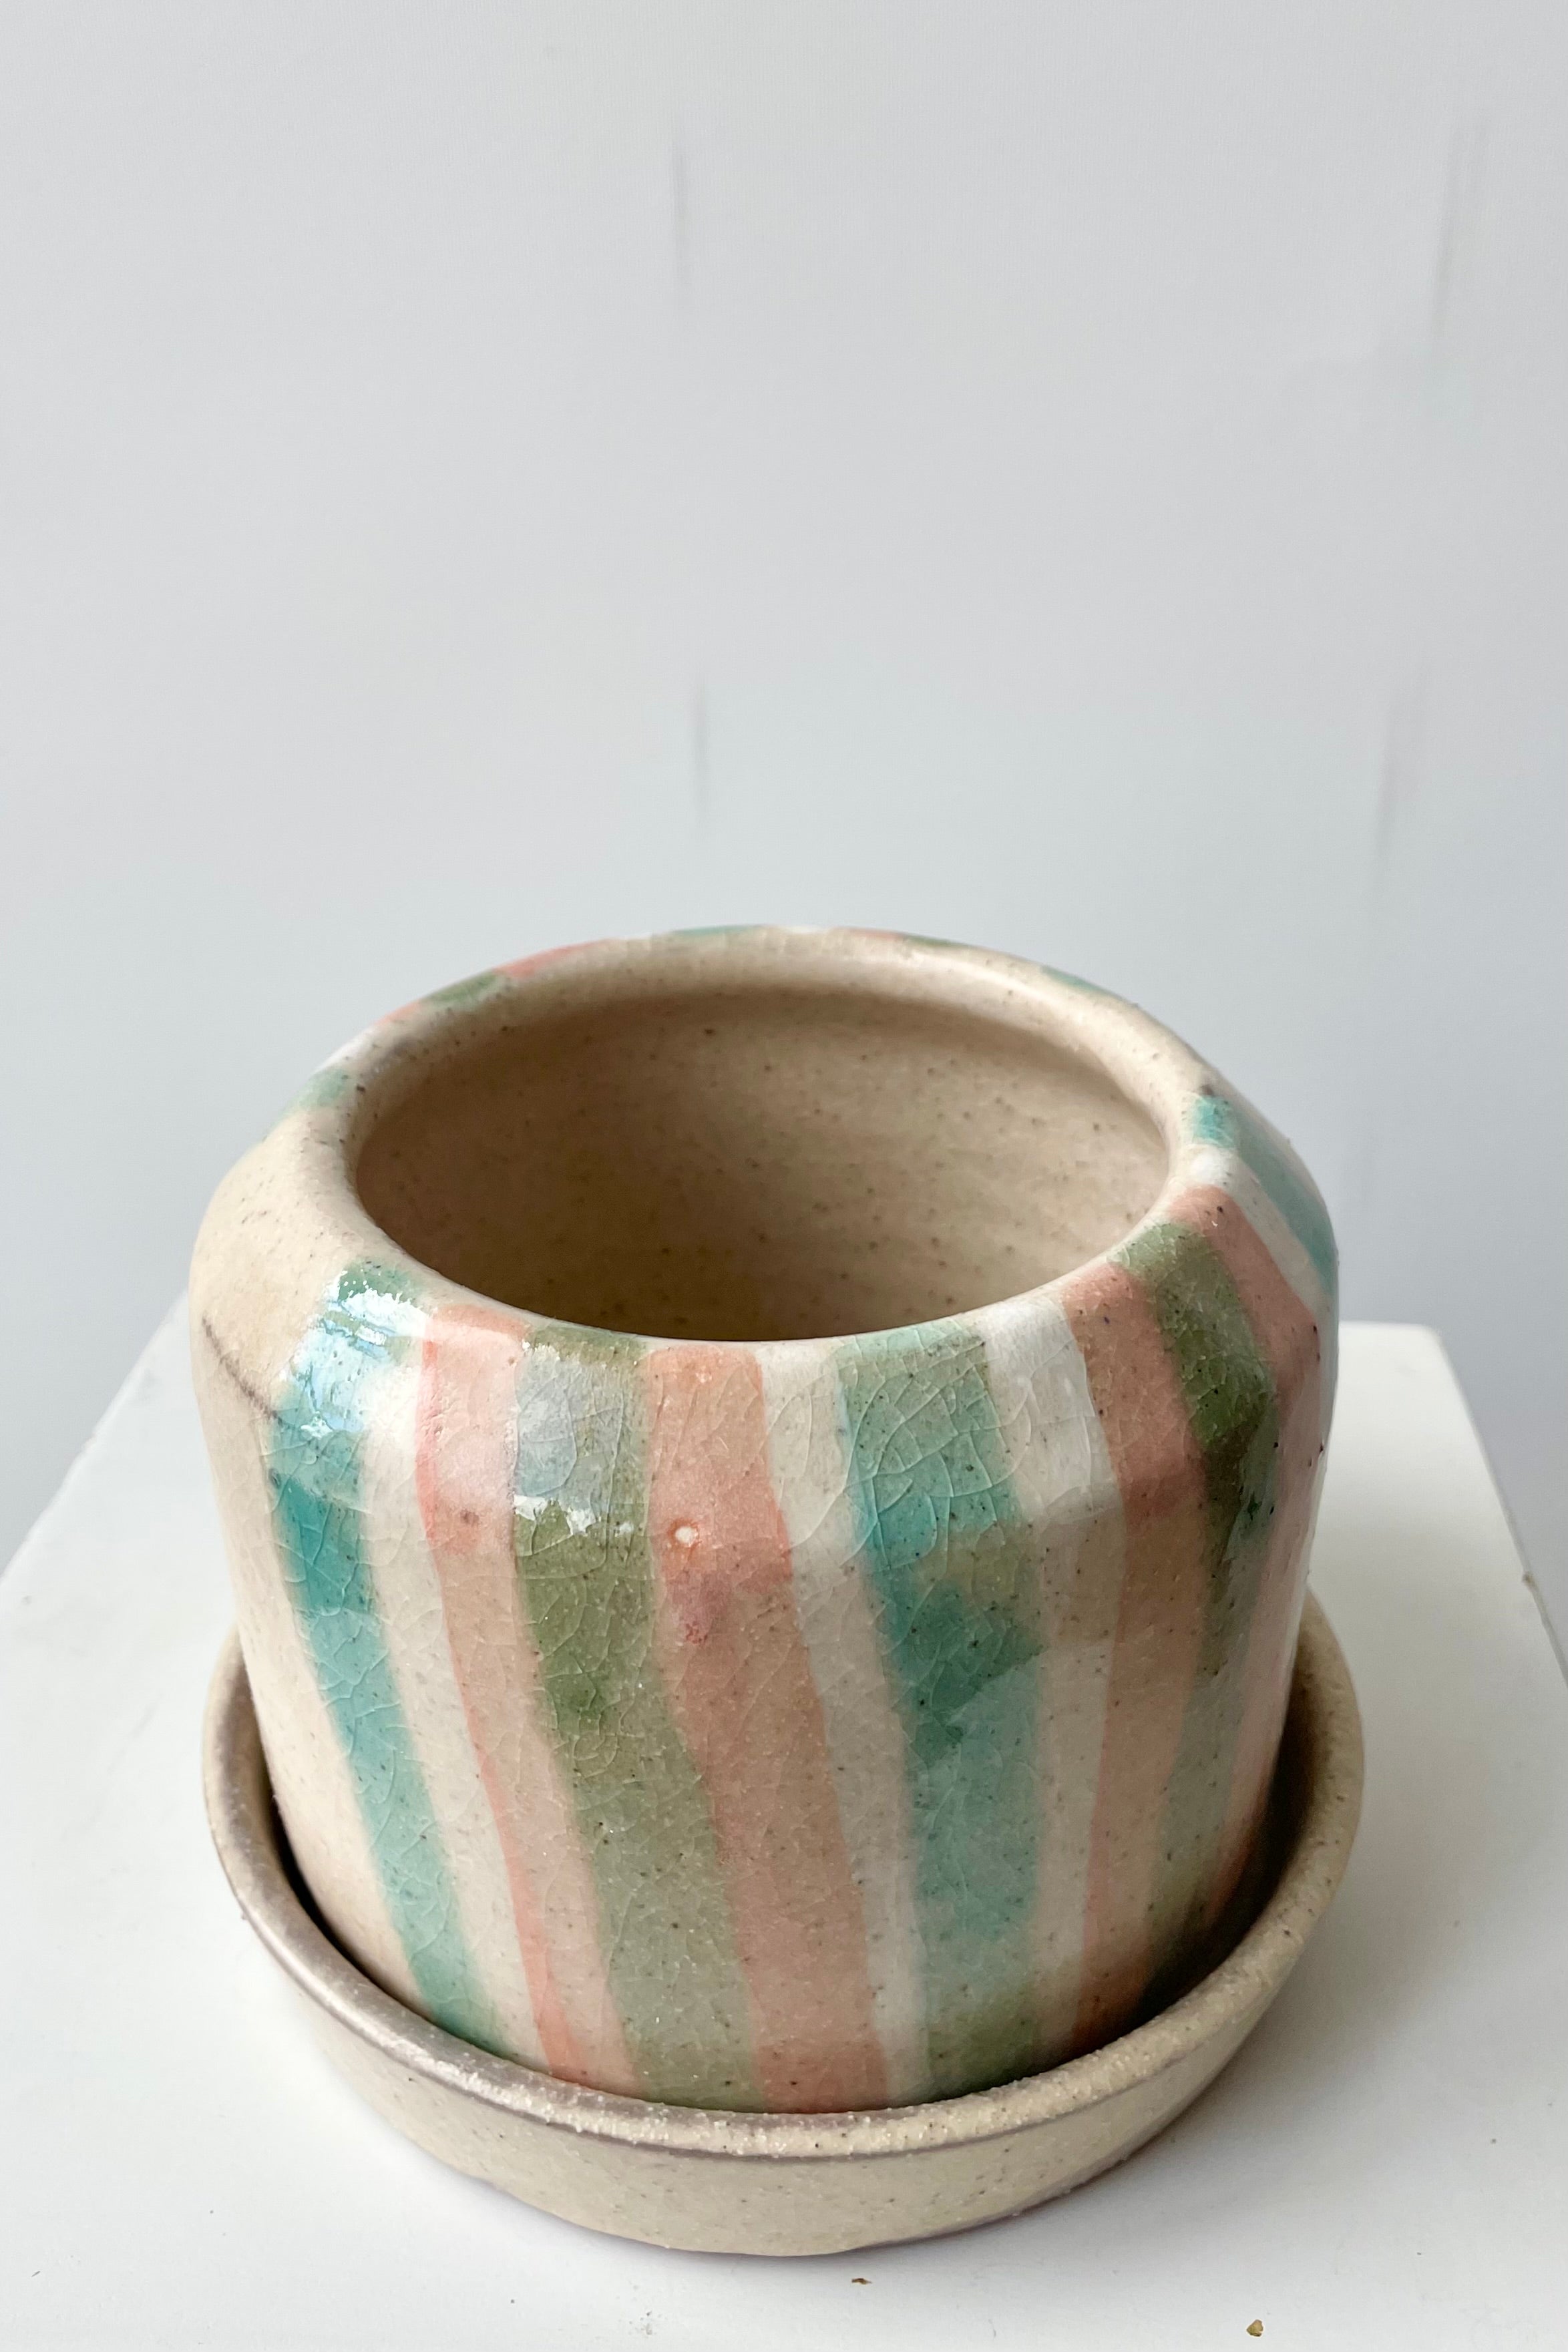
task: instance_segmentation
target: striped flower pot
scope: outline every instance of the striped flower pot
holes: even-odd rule
[[[1333,1381],[1334,1245],[1318,1193],[1283,1141],[1167,1031],[1115,998],[1011,958],[883,934],[754,929],[595,944],[501,968],[392,1014],[333,1058],[218,1192],[198,1241],[191,1290],[195,1366],[250,1682],[284,1826],[322,1917],[353,1960],[404,2002],[471,2042],[584,2084],[705,2107],[830,2111],[918,2101],[1005,2081],[1100,2042],[1180,1990],[1224,1927],[1255,1841],[1282,1726]]]

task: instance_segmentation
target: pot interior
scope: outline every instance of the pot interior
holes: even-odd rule
[[[420,1076],[369,1126],[356,1168],[358,1192],[373,1219],[416,1260],[507,1304],[583,1324],[676,1339],[790,1339],[895,1328],[990,1303],[1053,1278],[1114,1244],[1148,1211],[1164,1178],[1167,1152],[1153,1119],[1093,1066],[1036,1031],[952,1004],[868,992],[760,985],[626,994],[624,1000],[523,1013],[431,1056]]]

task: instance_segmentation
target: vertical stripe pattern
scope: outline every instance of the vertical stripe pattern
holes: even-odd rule
[[[483,1991],[463,1931],[447,1855],[392,1665],[364,1541],[363,1455],[365,1434],[384,1391],[411,1347],[415,1320],[405,1285],[391,1271],[359,1264],[345,1271],[323,1313],[310,1326],[283,1382],[273,1423],[269,1465],[279,1563],[351,1771],[386,1906],[411,1974],[433,2018],[464,2038],[494,2049],[502,2041],[499,2021]]]
[[[874,2028],[863,1916],[838,1811],[821,1705],[795,1612],[789,1540],[771,1483],[762,1380],[751,1352],[690,1347],[659,1349],[647,1360],[650,1405],[649,1520],[658,1572],[658,1654],[675,1718],[710,1801],[717,1851],[747,1987],[757,2089],[767,2106],[796,2111],[885,2104],[886,2073]]]
[[[1072,2046],[1083,1990],[1084,1916],[1092,1850],[1096,1799],[1126,1553],[1121,1492],[1081,1355],[1062,1308],[1016,1301],[986,1319],[988,1376],[1018,1508],[1032,1531],[1039,1564],[1044,1638],[1039,1659],[1037,1781],[1039,1853],[1034,1929],[1036,2063],[1049,2063]]]
[[[558,2075],[624,2092],[639,2088],[602,1962],[594,1881],[577,1830],[570,1791],[545,1720],[539,1657],[521,1606],[513,1542],[517,1380],[523,1342],[515,1318],[478,1307],[444,1308],[431,1318],[423,1347],[416,1465],[420,1513],[439,1580],[445,1628],[479,1775],[501,1850],[518,1951],[530,1989],[542,2063]]]
[[[584,1334],[526,1349],[518,1372],[514,1532],[518,1580],[540,1668],[546,1711],[595,1885],[600,1941],[612,1991],[643,2093],[657,2098],[741,2107],[761,2105],[745,1986],[719,1857],[710,1800],[679,1727],[658,1658],[658,1595],[647,1510],[648,1421],[640,1343]]]
[[[447,1861],[460,1852],[462,1865],[447,1869],[457,1921],[479,1987],[491,2014],[495,2044],[540,2063],[544,2055],[532,1990],[515,1929],[515,1912],[504,1851],[476,1750],[450,1639],[445,1637],[442,1582],[421,1513],[409,1507],[408,1466],[418,1460],[423,1350],[416,1332],[398,1349],[399,1360],[386,1369],[365,1423],[361,1446],[359,1524],[371,1594],[429,1810],[426,1841],[438,1835]]]
[[[1243,1665],[1274,1501],[1279,1423],[1272,1381],[1222,1257],[1190,1225],[1172,1220],[1132,1240],[1121,1255],[1141,1281],[1174,1375],[1200,1462],[1204,1502],[1196,1653],[1193,1680],[1163,1808],[1160,1862],[1149,1917],[1153,1990],[1156,1999],[1187,1963],[1203,1909],[1227,1801]]]
[[[1038,1293],[909,1331],[761,1346],[656,1343],[540,1322],[450,1293],[426,1304],[416,1271],[351,1265],[314,1315],[259,1419],[279,1608],[362,1823],[336,1911],[372,1971],[465,2039],[607,2090],[718,2106],[826,2111],[930,2098],[1003,2080],[1100,2041],[1180,1988],[1204,1954],[1253,1850],[1281,1729],[1331,1394],[1335,1264],[1327,1217],[1287,1147],[1244,1106],[1206,1087],[1193,1094],[1181,1181],[1121,1247]]]
[[[880,1633],[879,1603],[860,1569],[860,1525],[846,1482],[842,1430],[829,1343],[816,1349],[776,1348],[759,1350],[768,1435],[770,1474],[791,1551],[793,1593],[796,1621],[820,1703],[839,1820],[862,1919],[872,2011],[889,2101],[908,2102],[922,2096],[926,2079],[925,2002],[917,1919],[914,1830],[904,1727],[889,1661]]]
[[[1186,1704],[1197,1679],[1205,1616],[1207,1521],[1202,1454],[1157,1317],[1133,1269],[1110,1262],[1068,1283],[1067,1307],[1122,1500],[1125,1550],[1087,1875],[1081,1996],[1072,2046],[1092,2047],[1137,2008],[1152,1973],[1166,1796],[1180,1752]]]

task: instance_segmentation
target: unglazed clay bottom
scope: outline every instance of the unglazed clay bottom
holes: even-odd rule
[[[391,1016],[339,1055],[218,1192],[199,1239],[191,1287],[198,1389],[230,1554],[240,1635],[274,1790],[300,1872],[342,1950],[395,2000],[479,2048],[603,2091],[718,2110],[863,2110],[963,2094],[1058,2064],[1170,2001],[1213,1949],[1257,1839],[1283,1724],[1332,1383],[1334,1252],[1322,1204],[1286,1144],[1177,1039],[1119,1000],[1013,959],[881,935],[759,930],[601,943],[493,971]]]

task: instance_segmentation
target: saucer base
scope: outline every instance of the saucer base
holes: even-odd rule
[[[473,2048],[421,2018],[371,1982],[327,1937],[301,1897],[279,1830],[243,1661],[232,1636],[215,1673],[205,1728],[205,1775],[208,1814],[221,1862],[247,1918],[303,2000],[313,2029],[338,2069],[387,2120],[428,2152],[534,2206],[587,2227],[685,2250],[806,2255],[941,2235],[1025,2210],[1081,2184],[1131,2155],[1184,2110],[1226,2065],[1278,1994],[1338,1886],[1356,1828],[1363,1772],[1359,1714],[1344,1660],[1321,1607],[1308,1600],[1271,1814],[1277,1875],[1252,1923],[1227,1955],[1186,1993],[1132,2031],[1062,2066],[992,2089],[913,2106],[848,2115],[742,2114],[678,2107],[592,2092]]]

